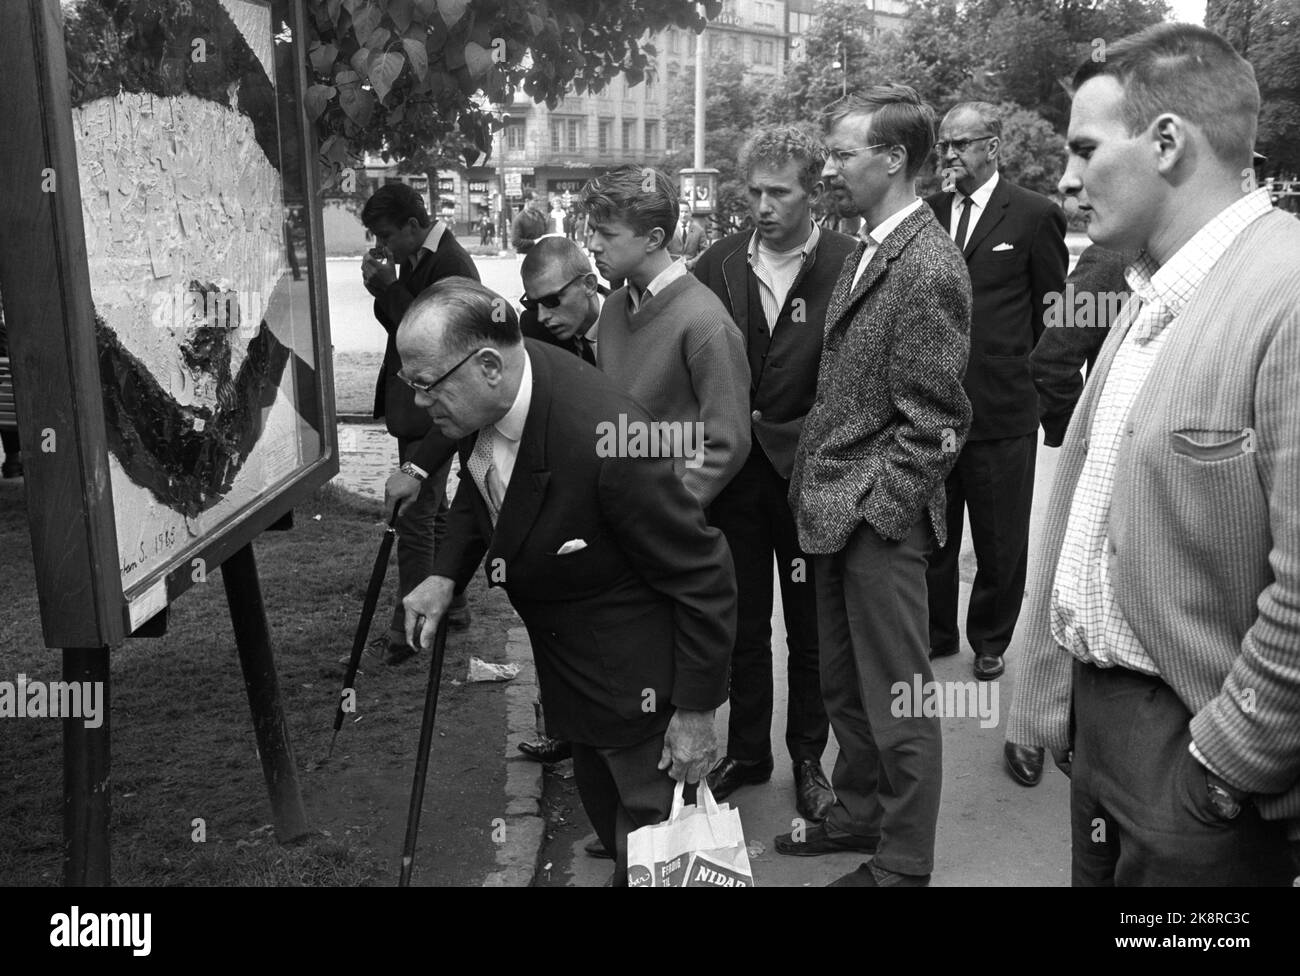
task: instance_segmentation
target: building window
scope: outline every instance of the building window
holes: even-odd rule
[[[646,120],[644,124],[644,147],[646,153],[653,153],[658,149],[659,137],[659,124],[657,120]]]
[[[568,132],[568,149],[572,152],[578,152],[585,148],[584,128],[583,120],[579,119],[570,119],[567,124]]]
[[[670,29],[668,33],[668,51],[670,55],[675,55],[680,53],[680,38],[676,29]]]
[[[598,151],[602,154],[609,154],[612,150],[612,121],[607,119],[600,119],[598,125]]]
[[[525,147],[525,140],[526,126],[523,122],[515,124],[507,124],[506,129],[506,146],[508,150],[523,150]]]
[[[687,39],[687,52],[688,56],[695,57],[696,51],[697,35],[693,32],[688,34]]]
[[[626,153],[632,152],[634,148],[635,121],[624,121],[622,124],[622,151]]]
[[[551,153],[559,153],[562,149],[562,144],[563,122],[556,120],[550,121]]]

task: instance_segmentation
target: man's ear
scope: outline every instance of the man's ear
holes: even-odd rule
[[[647,248],[647,252],[663,248],[666,244],[667,236],[661,227],[652,227],[646,235],[647,240],[651,246]]]

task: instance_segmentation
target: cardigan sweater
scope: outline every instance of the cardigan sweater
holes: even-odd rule
[[[706,507],[745,463],[750,448],[749,371],[743,337],[717,297],[695,278],[685,274],[643,300],[637,312],[632,312],[626,286],[615,291],[604,304],[599,319],[598,366],[660,422],[701,425],[703,444],[703,458],[675,458],[675,467],[690,492]]]

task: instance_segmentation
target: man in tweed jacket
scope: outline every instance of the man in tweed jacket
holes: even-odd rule
[[[1103,63],[1088,62],[1077,73],[1069,132],[1070,160],[1059,187],[1090,213],[1089,237],[1105,247],[1144,252],[1125,272],[1133,293],[1111,330],[1066,435],[1045,522],[1043,551],[1031,576],[1025,656],[1007,735],[1011,741],[1048,746],[1059,758],[1071,751],[1072,871],[1075,885],[1285,884],[1291,877],[1286,837],[1300,838],[1300,281],[1295,272],[1300,223],[1274,209],[1250,177],[1259,96],[1252,69],[1223,39],[1199,26],[1163,23],[1111,46]]]
[[[841,750],[831,779],[838,799],[823,824],[777,837],[779,853],[804,856],[845,851],[875,852],[875,860],[833,883],[844,886],[918,886],[929,884],[943,771],[939,719],[895,710],[895,683],[930,682],[925,560],[935,540],[942,544],[946,527],[944,483],[970,426],[971,408],[962,384],[968,354],[972,296],[965,262],[950,237],[914,193],[914,180],[934,146],[934,111],[909,87],[889,84],[838,102],[828,114],[826,179],[841,177],[871,233],[846,260],[827,310],[816,397],[799,439],[789,490],[801,547],[814,557],[823,697]]]

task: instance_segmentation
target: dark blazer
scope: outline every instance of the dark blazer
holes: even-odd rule
[[[730,553],[720,532],[706,524],[702,509],[674,471],[671,459],[600,457],[598,425],[626,413],[628,420],[649,423],[650,416],[601,372],[557,348],[525,340],[533,371],[533,392],[517,458],[496,528],[466,464],[477,434],[460,442],[460,481],[448,517],[446,538],[436,552],[434,572],[466,584],[483,558],[490,586],[501,584],[529,630],[550,735],[600,748],[633,745],[664,729],[674,708],[713,709],[725,701],[736,616],[736,589]],[[556,554],[566,541],[582,539],[587,547],[565,555]]]
[[[432,425],[426,413],[414,405],[414,393],[396,375],[401,367],[395,341],[397,329],[404,314],[421,291],[440,279],[459,275],[480,282],[480,276],[472,259],[451,233],[450,228],[445,228],[435,252],[421,249],[419,261],[412,270],[404,266],[399,270],[397,281],[384,288],[366,286],[375,297],[374,314],[388,334],[384,360],[377,382],[373,417],[386,419],[389,433],[401,438],[415,438],[424,436]]]
[[[1039,401],[1040,417],[1046,446],[1057,447],[1061,445],[1077,402],[1084,387],[1083,366],[1090,370],[1109,332],[1113,313],[1118,311],[1117,295],[1127,295],[1128,286],[1123,273],[1126,261],[1120,253],[1092,245],[1083,251],[1074,270],[1068,277],[1062,303],[1070,301],[1073,308],[1063,308],[1063,315],[1049,315],[1045,329],[1030,357],[1031,368]],[[1089,306],[1079,305],[1085,295],[1093,296],[1090,315],[1079,314]]]
[[[695,261],[707,247],[704,231],[693,218],[687,226],[686,240],[683,246],[680,237],[680,223],[675,227],[666,246],[669,254],[675,257],[680,257],[687,261],[687,267],[692,268]]]
[[[855,247],[854,238],[822,228],[815,253],[796,278],[770,336],[759,298],[758,283],[746,259],[752,232],[732,234],[711,246],[701,257],[693,273],[718,296],[744,335],[751,375],[750,396],[753,437],[782,478],[790,478],[800,431],[814,400],[827,306],[845,260]]]
[[[1064,239],[1067,218],[1061,208],[1044,196],[1021,188],[1001,176],[984,211],[970,233],[964,250],[973,292],[969,361],[964,382],[973,412],[969,441],[987,440],[1035,433],[1039,422],[1038,405],[1028,358],[1043,332],[1048,295],[1062,292],[1068,266],[1068,251]],[[949,229],[955,193],[938,193],[926,198],[942,228]]]
[[[800,436],[791,479],[791,499],[802,549],[815,555],[840,552],[861,521],[866,521],[883,537],[900,541],[926,511],[940,546],[946,539],[944,482],[970,429],[971,405],[962,385],[969,347],[971,292],[969,277],[955,244],[924,205],[904,219],[877,249],[856,286],[849,290],[865,245],[860,242],[845,261],[827,311],[816,396]]]

